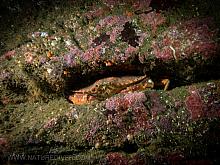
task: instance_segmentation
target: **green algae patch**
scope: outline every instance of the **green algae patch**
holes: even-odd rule
[[[219,19],[201,18],[210,11],[202,4],[179,7],[163,11],[158,7],[148,10],[148,6],[141,7],[130,1],[126,4],[121,2],[111,1],[100,2],[86,1],[80,1],[81,6],[70,5],[64,6],[52,6],[51,10],[40,13],[32,21],[28,20],[27,24],[36,22],[35,28],[21,28],[18,35],[13,36],[13,41],[4,48],[8,50],[0,59],[0,151],[7,159],[8,153],[42,155],[49,155],[55,157],[43,161],[60,164],[73,162],[99,164],[114,164],[119,162],[126,164],[146,164],[152,161],[161,164],[171,164],[176,154],[178,159],[212,158],[212,153],[219,151],[219,110],[220,86],[219,80],[197,83],[209,79],[220,78],[215,68],[219,68],[218,29],[213,23]],[[116,94],[101,101],[86,105],[75,105],[67,101],[73,89],[78,89],[104,77],[127,75],[141,75],[145,74],[157,82],[162,77],[170,78],[171,86],[166,92],[156,88],[151,90],[130,92]],[[103,88],[111,88],[110,84]],[[203,9],[206,14],[201,14]],[[209,150],[214,147],[213,151]]]
[[[100,134],[98,133],[102,131],[102,129],[104,121],[103,115],[97,111],[95,107],[91,106],[90,108],[85,108],[80,110],[79,116],[75,124],[71,126],[71,128],[66,134],[66,141],[68,144],[69,145],[77,148],[78,147],[94,148],[97,141],[96,134]]]
[[[10,112],[10,118],[9,116],[8,122],[4,122],[2,125],[6,127],[10,125],[11,127],[8,133],[9,138],[14,142],[16,141],[20,143],[27,143],[29,139],[30,140],[38,135],[41,129],[49,127],[55,126],[56,124],[55,120],[59,118],[59,116],[61,116],[70,111],[70,109],[71,105],[63,99],[57,99],[47,103],[43,103],[37,102],[39,103],[21,103],[20,105],[8,106],[4,107],[6,114]],[[3,116],[5,115],[4,113]],[[54,123],[53,121],[54,118]]]

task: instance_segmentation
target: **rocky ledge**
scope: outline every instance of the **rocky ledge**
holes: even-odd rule
[[[122,1],[103,1],[85,6],[83,10],[79,7],[58,17],[49,27],[30,33],[28,42],[3,54],[0,60],[1,119],[0,146],[3,162],[26,162],[39,161],[53,163],[67,163],[71,161],[98,164],[129,164],[194,163],[213,163],[218,162],[219,143],[220,91],[220,72],[216,71],[220,69],[219,44],[218,40],[219,32],[214,18],[209,16],[203,17],[194,15],[194,10],[183,17],[174,14],[175,8],[170,12],[163,3],[147,1],[130,1],[126,3]],[[82,98],[75,101],[67,100],[77,92],[82,94]],[[163,78],[169,81],[169,85],[165,89],[159,84]],[[146,82],[151,83],[151,88],[142,88],[148,86]],[[141,80],[146,78],[148,79],[144,84]],[[140,81],[142,86],[136,86]],[[90,102],[91,97],[95,99]]]

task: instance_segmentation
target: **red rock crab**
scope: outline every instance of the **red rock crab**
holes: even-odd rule
[[[133,76],[113,77],[109,77],[98,80],[93,84],[89,86],[79,90],[75,91],[73,91],[73,95],[69,95],[69,100],[73,103],[78,105],[87,104],[91,103],[91,102],[96,100],[101,101],[118,93],[125,93],[142,90],[149,88],[151,89],[154,88],[154,82],[145,75],[143,76]],[[167,81],[162,83],[166,84],[164,89],[166,90],[167,87],[169,82]]]

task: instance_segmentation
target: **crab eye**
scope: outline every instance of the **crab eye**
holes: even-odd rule
[[[94,90],[97,90],[100,86],[101,85],[96,84],[94,88]]]

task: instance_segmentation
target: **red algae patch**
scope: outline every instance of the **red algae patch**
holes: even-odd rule
[[[148,111],[143,103],[148,100],[144,93],[140,92],[133,92],[135,93],[130,93],[123,95],[119,95],[106,100],[105,104],[106,112],[105,114],[108,119],[109,122],[121,129],[125,134],[129,132],[129,133],[134,134],[138,133],[141,130],[147,130],[152,127],[148,120],[149,116]],[[128,126],[125,125],[130,125],[128,130],[124,129]],[[124,119],[128,119],[131,118],[130,120],[126,120]]]
[[[204,108],[204,104],[198,91],[195,87],[191,87],[189,88],[190,92],[190,95],[187,97],[185,102],[187,110],[190,112],[191,116],[192,119],[196,119],[204,116],[204,111],[203,113]]]
[[[189,90],[189,94],[190,93],[188,97],[186,97],[185,104],[187,109],[190,113],[191,115],[191,119],[206,118],[219,117],[220,115],[220,107],[219,100],[220,96],[218,92],[216,89],[217,87],[215,83],[207,83],[206,86],[197,88],[194,86],[190,86],[188,90]]]

